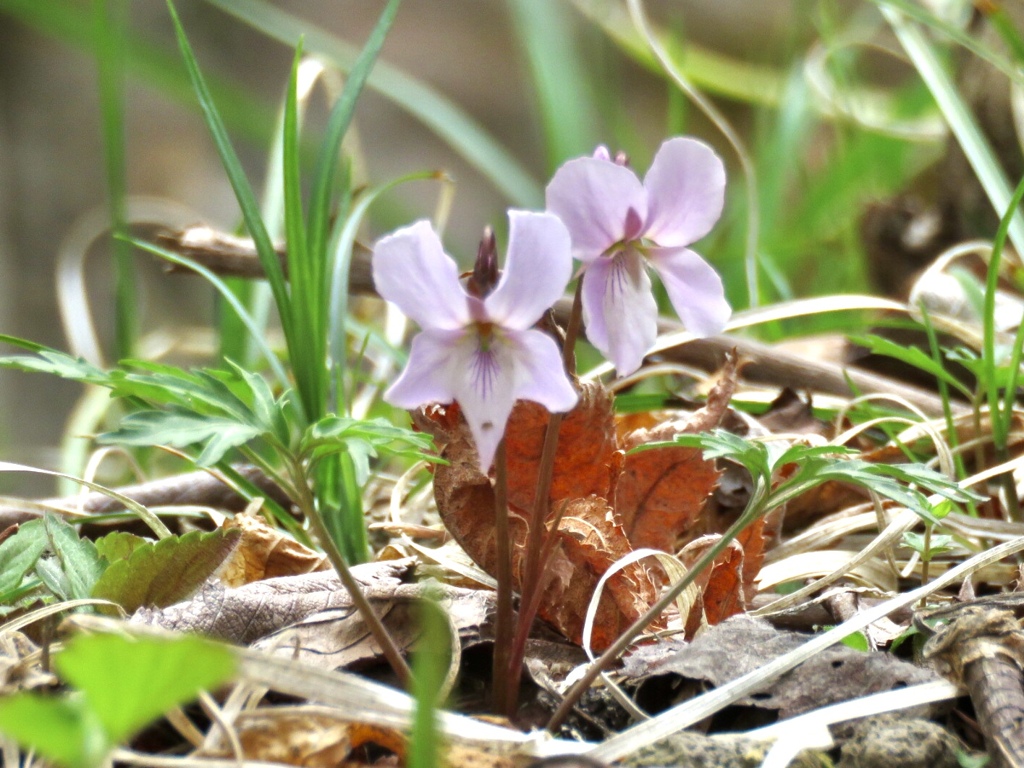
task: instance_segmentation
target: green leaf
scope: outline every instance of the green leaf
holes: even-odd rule
[[[127,559],[140,546],[152,544],[152,540],[126,532],[116,531],[100,538],[95,542],[96,550],[100,557],[106,560],[108,564],[120,560]]]
[[[36,356],[22,355],[0,357],[0,366],[31,372],[40,372],[52,374],[68,380],[90,383],[105,384],[108,376],[106,372],[82,359],[40,344],[5,334],[0,334],[0,342],[20,347],[35,353]]]
[[[843,638],[841,642],[848,647],[856,651],[869,652],[869,644],[867,636],[863,631],[858,631],[850,634]]]
[[[241,533],[237,529],[225,530],[220,529],[210,532],[193,531],[182,536],[171,536],[156,542],[137,545],[127,558],[112,562],[97,582],[92,592],[93,597],[107,599],[117,603],[130,614],[141,607],[165,607],[187,599],[217,570],[237,545]]]
[[[35,572],[49,593],[61,600],[70,600],[71,586],[67,576],[56,559],[52,557],[43,557],[36,562]]]
[[[851,336],[850,341],[868,348],[872,353],[894,358],[927,373],[944,382],[970,398],[972,394],[967,387],[940,364],[920,348],[904,346],[879,336],[870,334],[862,336]]]
[[[116,431],[102,434],[98,438],[99,442],[141,446],[158,446],[165,445],[182,448],[197,444],[204,444],[202,454],[195,460],[198,467],[210,466],[220,461],[228,450],[246,443],[262,433],[259,428],[224,417],[217,417],[177,411],[144,411],[126,416]]]
[[[35,520],[21,525],[16,533],[0,544],[0,594],[4,594],[18,587],[27,573],[35,566],[47,545],[46,531],[42,520]]]
[[[45,518],[45,528],[50,548],[56,556],[67,582],[67,597],[71,599],[83,599],[89,597],[96,582],[104,568],[95,546],[90,540],[80,538],[74,527],[58,516],[48,513]]]
[[[113,744],[108,740],[95,716],[82,697],[46,697],[30,692],[23,692],[0,700],[0,731],[26,749],[34,749],[39,755],[68,768],[93,768],[100,764]]]
[[[112,635],[77,635],[53,661],[63,679],[81,690],[112,743],[121,742],[167,710],[191,700],[201,691],[221,684],[234,674],[235,660],[228,648],[195,636],[175,638],[132,638]]]
[[[919,553],[926,562],[932,560],[934,556],[951,550],[955,544],[954,538],[950,535],[938,534],[931,534],[930,539],[924,535],[907,531],[903,533],[902,541],[903,545]]]
[[[392,455],[422,457],[422,452],[429,451],[433,446],[432,440],[427,434],[396,426],[384,418],[365,420],[330,415],[310,426],[303,437],[300,448],[301,454],[316,458],[341,451],[352,450],[360,451],[365,455],[375,456],[378,450]],[[362,444],[360,448],[355,448],[356,444]]]

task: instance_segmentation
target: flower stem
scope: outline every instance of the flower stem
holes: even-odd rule
[[[513,623],[511,553],[508,522],[507,481],[507,467],[505,443],[503,438],[498,447],[495,458],[495,522],[497,598],[494,650],[492,668],[493,705],[496,712],[503,712],[510,718],[514,713],[516,702],[509,694],[510,688],[508,671],[512,644],[512,627]]]
[[[350,570],[328,529],[316,505],[301,468],[293,467],[294,486],[298,492],[298,502],[300,507],[312,526],[321,545],[369,630],[381,649],[403,687],[408,689],[412,678],[410,670],[395,642],[376,614]]]
[[[540,605],[542,592],[546,583],[547,567],[550,558],[543,555],[550,549],[545,544],[546,521],[550,508],[550,493],[559,432],[564,413],[552,413],[549,418],[538,468],[537,484],[530,517],[526,543],[526,560],[522,578],[520,610],[513,640],[506,666],[508,681],[506,713],[513,712],[517,701],[526,641]],[[577,285],[563,346],[563,358],[568,373],[573,377],[575,370],[575,342],[580,328],[582,279]],[[554,535],[554,527],[548,536]]]
[[[576,371],[575,345],[578,337],[582,318],[582,303],[581,298],[583,277],[581,276],[577,281],[572,307],[568,318],[563,348],[563,358],[566,370],[570,377],[575,377]]]

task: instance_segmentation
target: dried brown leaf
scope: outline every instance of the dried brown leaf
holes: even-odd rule
[[[312,550],[296,541],[279,529],[268,525],[259,515],[243,512],[229,519],[223,525],[224,529],[240,529],[241,538],[238,546],[220,574],[220,579],[226,586],[237,587],[263,579],[303,574],[331,569],[325,556]]]

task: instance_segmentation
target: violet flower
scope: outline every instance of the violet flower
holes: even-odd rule
[[[725,173],[723,163],[708,146],[691,138],[675,138],[662,143],[643,182],[621,160],[611,161],[607,149],[601,146],[593,157],[572,159],[559,168],[546,189],[547,209],[561,218],[571,233],[574,257],[583,263],[582,309],[588,338],[615,366],[619,375],[627,375],[639,368],[657,336],[657,310],[645,261],[659,273],[671,302],[688,331],[700,337],[721,332],[731,314],[719,275],[702,257],[687,247],[707,234],[720,215],[724,204]]]
[[[505,268],[496,285],[486,285],[484,295],[473,295],[462,287],[455,261],[445,253],[438,236],[428,221],[418,222],[381,239],[374,247],[372,261],[374,281],[379,295],[393,303],[423,329],[413,340],[407,367],[385,394],[385,401],[408,410],[428,404],[458,401],[475,441],[483,472],[490,468],[515,401],[520,398],[538,402],[551,411],[568,411],[579,399],[568,378],[558,346],[550,336],[531,328],[563,293],[572,273],[571,243],[566,227],[552,214],[511,210],[509,243]]]

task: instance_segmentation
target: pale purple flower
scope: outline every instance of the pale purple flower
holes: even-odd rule
[[[571,232],[573,255],[583,263],[582,307],[588,339],[614,364],[620,376],[637,370],[657,337],[657,310],[647,269],[648,262],[659,275],[671,302],[687,329],[699,337],[721,332],[731,314],[719,275],[702,257],[687,247],[707,234],[720,215],[724,204],[725,173],[723,163],[707,145],[693,139],[675,138],[662,143],[643,182],[631,169],[611,160],[607,149],[601,146],[594,156],[570,160],[557,170],[546,190],[547,209],[561,218]]]
[[[418,222],[381,239],[374,248],[372,261],[374,280],[379,295],[393,303],[423,329],[413,341],[407,367],[385,394],[385,401],[409,410],[428,404],[458,402],[474,438],[483,471],[489,470],[515,401],[520,398],[538,402],[551,411],[568,411],[577,403],[577,395],[566,374],[560,351],[552,337],[531,327],[563,293],[572,273],[571,244],[566,227],[552,214],[511,210],[509,242],[505,268],[493,290],[482,298],[469,294],[462,286],[455,261],[445,253],[438,235],[427,221]]]

